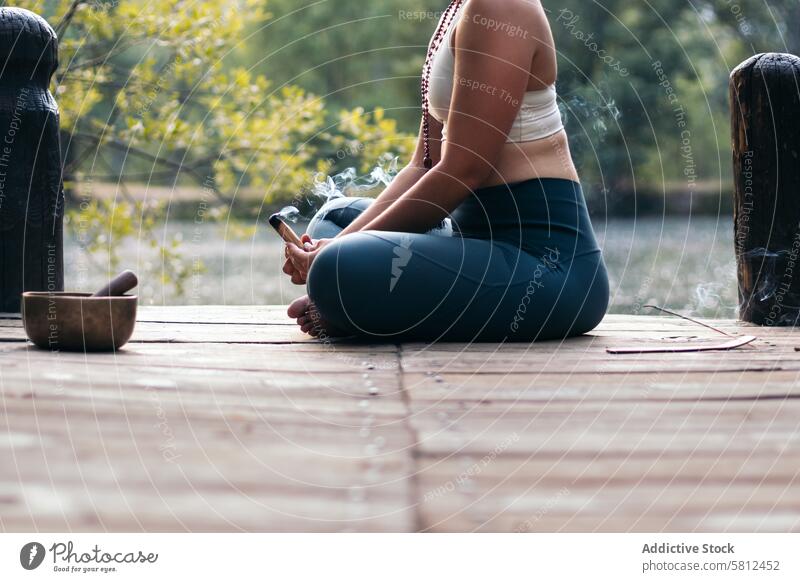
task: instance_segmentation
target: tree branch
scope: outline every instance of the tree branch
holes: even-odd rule
[[[183,164],[167,158],[157,156],[134,146],[114,140],[107,140],[101,144],[156,164],[171,168],[175,170],[179,173],[188,173],[194,177],[197,181],[205,186],[208,178],[197,172],[195,168],[188,164]],[[100,139],[92,135],[79,132],[73,132],[73,137],[91,142],[96,146],[101,146]],[[226,204],[231,204],[233,199],[220,192],[215,186],[211,188],[216,197],[222,202]]]
[[[73,1],[69,8],[62,19],[56,27],[55,31],[59,39],[63,37],[64,34],[72,22],[78,7],[86,1],[84,0],[73,0]]]

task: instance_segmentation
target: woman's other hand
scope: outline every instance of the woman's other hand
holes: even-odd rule
[[[289,243],[286,243],[284,250],[285,257],[285,261],[282,269],[285,274],[289,275],[293,284],[300,285],[305,284],[305,277],[302,277],[299,271],[295,268],[293,263],[290,258],[289,249],[290,246],[296,248],[296,246]],[[308,234],[304,234],[300,237],[304,247],[309,247],[313,246],[314,242]]]
[[[301,239],[303,243],[303,249],[293,244],[286,244],[285,252],[286,254],[286,260],[284,264],[283,271],[291,277],[292,283],[299,285],[305,284],[309,270],[316,256],[332,239],[322,239],[314,241],[307,235],[303,235]]]

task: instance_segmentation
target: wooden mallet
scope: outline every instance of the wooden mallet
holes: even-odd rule
[[[91,297],[110,297],[121,296],[138,285],[138,277],[130,270],[125,270],[112,279],[109,283],[93,294]]]

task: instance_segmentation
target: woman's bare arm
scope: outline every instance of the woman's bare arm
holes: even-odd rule
[[[394,179],[369,208],[365,211],[345,229],[336,236],[340,237],[361,230],[379,216],[405,193],[421,180],[428,171],[423,166],[424,146],[423,133],[421,128],[416,148],[411,161]],[[290,243],[286,244],[287,258],[282,270],[291,277],[293,283],[300,284],[305,283],[306,276],[314,257],[328,241],[320,241],[310,249],[301,249]],[[429,115],[430,133],[430,154],[434,163],[438,163],[441,158],[441,152],[442,124]],[[303,235],[304,242],[311,242],[309,235]]]
[[[435,226],[486,180],[500,154],[514,120],[518,113],[529,79],[529,69],[537,44],[521,35],[507,35],[504,30],[491,29],[480,23],[489,21],[514,23],[532,31],[540,24],[543,10],[540,4],[522,0],[472,0],[458,26],[456,37],[456,70],[451,109],[448,120],[448,138],[443,148],[441,161],[361,230],[425,232]]]
[[[433,168],[420,177],[406,191],[401,185],[411,183],[411,176],[389,190],[362,217],[342,234],[362,230],[374,230],[424,233],[437,225],[476,189],[483,185],[493,169],[507,139],[509,131],[518,113],[529,81],[530,66],[538,44],[523,35],[508,35],[502,30],[490,29],[480,23],[489,21],[513,23],[531,31],[538,30],[547,21],[541,4],[527,0],[471,0],[456,32],[456,69],[454,87],[448,122],[448,137]],[[289,259],[303,279],[320,248],[309,252],[288,244]],[[421,167],[420,144],[415,158]],[[431,149],[440,147],[440,141],[431,141]],[[436,133],[442,133],[440,124]]]
[[[415,151],[410,163],[396,175],[391,183],[362,214],[337,236],[343,236],[350,233],[359,231],[377,217],[417,183],[427,172],[423,165],[424,146],[422,128],[420,131]],[[442,124],[429,115],[430,137],[430,151],[433,162],[437,163],[441,157],[441,150]]]

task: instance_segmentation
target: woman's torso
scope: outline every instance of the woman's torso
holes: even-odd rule
[[[561,128],[551,135],[530,141],[517,141],[504,144],[492,172],[481,187],[487,187],[502,184],[517,183],[536,178],[560,178],[578,182],[579,178],[571,156],[568,140],[564,130]],[[557,72],[556,55],[549,24],[542,13],[537,26],[540,30],[530,31],[526,38],[537,45],[530,67],[530,75],[527,92],[538,92],[548,90],[555,84]],[[437,53],[434,67],[450,75],[454,67],[455,39],[458,34],[457,24],[466,13],[469,18],[468,0],[462,6],[444,38],[439,51],[450,51],[450,55]],[[443,60],[446,66],[438,66]],[[444,148],[448,147],[445,140]]]

